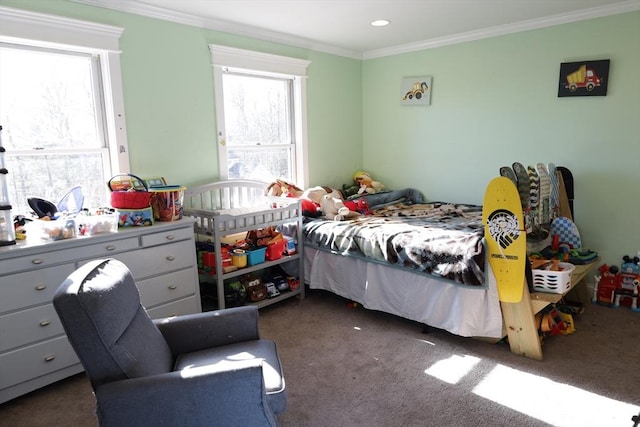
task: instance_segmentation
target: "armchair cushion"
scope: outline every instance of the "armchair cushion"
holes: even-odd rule
[[[138,290],[128,269],[123,263],[106,260],[88,262],[70,275],[57,290],[54,296],[54,305],[70,341],[83,365],[88,372],[94,389],[100,384],[120,379],[140,377],[170,372],[173,362],[172,354],[164,338],[149,318],[141,304]]]
[[[262,362],[262,371],[267,398],[274,413],[283,413],[286,409],[286,401],[285,384],[281,365],[276,348],[275,342],[268,340],[253,340],[195,352],[183,354],[178,357],[174,369],[188,375],[190,371],[204,369],[214,372],[218,371],[223,372],[238,369],[257,360]]]

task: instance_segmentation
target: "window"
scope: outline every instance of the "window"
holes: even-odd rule
[[[214,66],[214,75],[218,137],[219,170],[222,179],[251,179],[270,182],[277,178],[286,179],[304,187],[308,179],[305,165],[306,149],[306,137],[305,78],[308,61],[210,45]]]
[[[14,214],[28,214],[31,210],[26,200],[31,197],[38,197],[56,204],[74,187],[81,186],[84,197],[84,207],[98,207],[108,205],[107,179],[121,171],[128,171],[128,159],[122,108],[122,97],[117,52],[104,49],[105,45],[113,46],[112,33],[121,34],[121,29],[7,8],[0,8],[0,117],[2,144],[5,149],[6,182],[9,200]],[[89,38],[82,35],[88,25],[94,30]],[[93,34],[102,30],[108,33],[103,40]],[[33,31],[15,27],[20,23],[29,26]],[[47,36],[47,41],[39,40]]]

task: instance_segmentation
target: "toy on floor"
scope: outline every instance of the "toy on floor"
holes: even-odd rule
[[[599,275],[594,276],[595,284],[592,300],[593,303],[598,303],[612,307],[617,309],[621,305],[629,306],[632,311],[640,312],[640,308],[638,304],[640,289],[640,257],[634,257],[624,256],[620,269],[615,266],[609,266],[605,264],[598,268]]]

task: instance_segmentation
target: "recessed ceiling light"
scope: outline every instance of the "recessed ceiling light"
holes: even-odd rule
[[[371,25],[374,26],[379,27],[388,25],[390,22],[389,20],[383,19],[378,19],[380,20],[375,20],[371,22]]]

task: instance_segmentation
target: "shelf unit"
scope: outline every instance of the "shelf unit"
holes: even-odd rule
[[[577,265],[571,275],[571,288],[562,294],[538,292],[529,293],[526,285],[524,286],[523,297],[520,302],[516,303],[501,302],[505,332],[509,339],[511,351],[536,360],[543,360],[542,349],[534,316],[552,303],[557,303],[570,292],[580,292],[582,287],[578,286],[592,269],[596,267],[600,260],[598,258],[590,263],[583,265]]]
[[[290,262],[297,261],[300,286],[295,291],[285,291],[278,296],[253,303],[260,308],[296,296],[304,299],[304,266],[302,236],[302,214],[301,201],[296,198],[271,198],[263,195],[267,185],[261,182],[245,180],[228,180],[189,189],[185,192],[184,215],[195,219],[195,237],[198,242],[209,241],[214,245],[216,273],[212,278],[217,288],[218,309],[225,309],[224,281],[274,266]],[[296,253],[279,259],[242,268],[223,274],[221,249],[224,237],[270,226],[285,226],[295,229]]]

